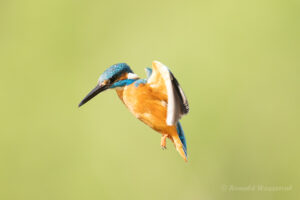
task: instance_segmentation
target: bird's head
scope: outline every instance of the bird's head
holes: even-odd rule
[[[107,69],[101,75],[98,80],[98,83],[94,89],[80,102],[79,107],[86,103],[87,102],[98,94],[108,89],[112,88],[116,88],[123,87],[132,83],[139,77],[135,74],[133,72],[130,68],[126,63],[120,63],[111,66]]]

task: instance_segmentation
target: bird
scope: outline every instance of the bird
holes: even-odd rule
[[[120,99],[134,116],[157,132],[161,134],[161,148],[166,150],[166,138],[170,139],[174,144],[181,157],[187,162],[187,148],[186,141],[183,129],[179,121],[183,115],[189,114],[189,105],[186,97],[176,78],[167,66],[158,61],[152,61],[152,68],[145,68],[147,79],[142,79],[132,71],[128,64],[124,63],[115,64],[106,69],[101,75],[98,80],[96,87],[87,94],[85,98],[79,103],[78,107],[80,107],[96,96],[98,94],[109,89],[114,89]]]

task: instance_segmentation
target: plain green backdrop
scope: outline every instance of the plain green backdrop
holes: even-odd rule
[[[0,92],[1,98],[0,155],[0,200],[55,200],[136,199],[140,200],[169,199],[207,200],[214,199],[242,200],[253,199],[298,199],[300,182],[299,140],[300,128],[299,84],[300,58],[300,2],[296,0],[264,0],[240,1],[234,0],[154,1],[126,1],[26,0],[0,0]],[[110,65],[120,62],[127,62],[140,77],[145,77],[144,68],[151,66],[152,60],[158,60],[170,67],[182,86],[190,103],[190,113],[181,120],[187,138],[189,162],[185,163],[169,141],[166,152],[160,149],[160,135],[136,119],[124,106],[113,91],[103,93],[81,108],[77,108],[78,102],[96,85],[99,75]],[[259,191],[259,187],[280,187],[272,191]]]

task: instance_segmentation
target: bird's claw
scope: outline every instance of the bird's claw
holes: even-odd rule
[[[166,150],[168,148],[165,146],[161,146],[162,150]]]

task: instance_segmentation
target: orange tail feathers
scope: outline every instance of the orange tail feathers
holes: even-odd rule
[[[172,135],[172,139],[176,148],[176,149],[184,160],[185,160],[186,163],[187,161],[187,157],[183,148],[183,145],[178,135],[176,134],[177,135]]]

